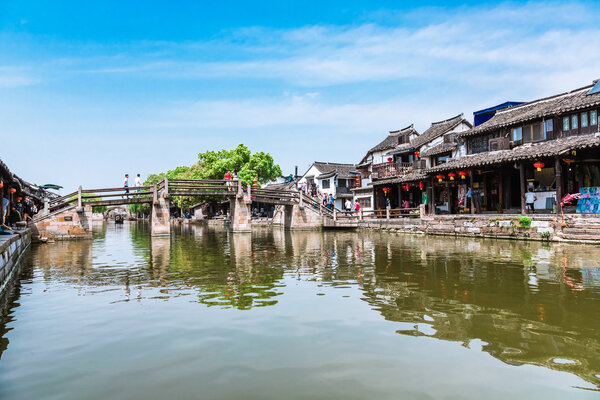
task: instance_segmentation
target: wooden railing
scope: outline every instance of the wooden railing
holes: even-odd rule
[[[416,207],[414,208],[379,209],[373,210],[360,210],[358,214],[360,219],[366,219],[370,218],[385,219],[410,218],[420,218],[420,207]]]
[[[377,179],[382,179],[392,177],[405,175],[413,171],[413,164],[406,162],[389,162],[387,163],[373,164],[373,173],[377,173]]]

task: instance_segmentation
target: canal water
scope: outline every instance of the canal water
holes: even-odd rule
[[[600,252],[599,247],[399,235],[381,232],[292,232],[264,229],[248,234],[233,234],[219,228],[194,226],[177,227],[170,238],[151,238],[144,222],[121,225],[98,226],[92,241],[62,242],[33,246],[24,259],[19,281],[4,306],[0,323],[0,399],[526,399],[600,398]]]

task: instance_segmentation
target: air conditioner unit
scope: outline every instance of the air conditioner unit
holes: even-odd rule
[[[424,159],[418,159],[420,160],[415,160],[413,163],[413,168],[416,169],[425,169],[426,167],[426,160]]]
[[[501,138],[497,138],[491,139],[489,141],[489,151],[494,151],[505,150],[510,149],[510,142],[508,138],[504,137],[499,137]]]

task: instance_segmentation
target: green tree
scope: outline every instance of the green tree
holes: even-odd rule
[[[143,185],[154,185],[165,178],[172,179],[223,179],[227,172],[237,170],[239,179],[245,184],[252,184],[255,178],[260,185],[273,180],[282,175],[281,168],[274,161],[273,157],[269,153],[261,152],[252,153],[245,145],[239,144],[236,148],[229,150],[209,151],[198,154],[198,162],[190,166],[180,166],[165,173],[153,174],[146,179]],[[178,196],[173,199],[177,206],[185,210],[208,197],[194,196]]]
[[[198,154],[198,161],[197,165],[199,170],[200,179],[222,179],[228,171],[238,170],[238,176],[244,184],[251,184],[255,178],[261,184],[274,180],[282,174],[280,166],[275,164],[273,158],[269,153],[259,152],[252,154],[250,150],[243,144],[239,144],[236,148],[231,150],[209,151]]]

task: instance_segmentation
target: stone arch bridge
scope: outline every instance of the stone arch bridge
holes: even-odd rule
[[[249,232],[252,226],[250,207],[253,201],[277,205],[282,211],[282,225],[287,229],[312,229],[324,227],[357,227],[357,222],[340,214],[339,219],[336,209],[332,212],[297,190],[282,189],[254,188],[249,185],[245,187],[237,180],[187,180],[183,179],[171,180],[166,178],[155,185],[125,188],[78,189],[77,191],[52,200],[46,203],[43,211],[36,216],[31,223],[34,233],[41,237],[48,237],[56,239],[74,239],[91,237],[92,227],[92,206],[116,207],[125,205],[145,203],[150,205],[151,211],[150,215],[151,235],[156,236],[170,234],[170,198],[180,196],[222,196],[230,202],[230,219],[231,227],[234,232]]]

